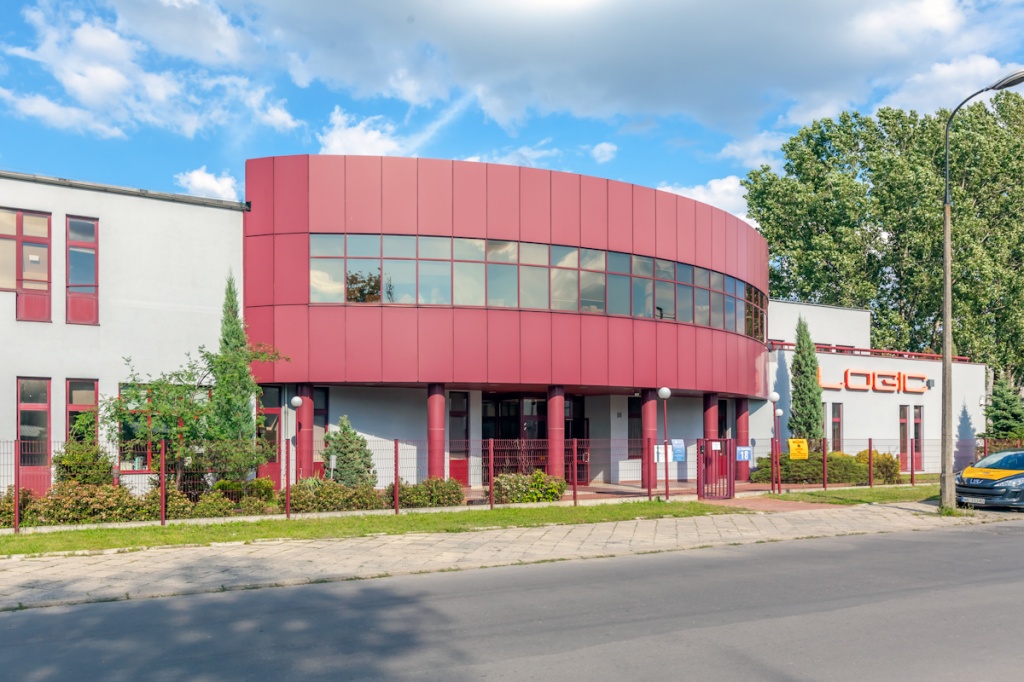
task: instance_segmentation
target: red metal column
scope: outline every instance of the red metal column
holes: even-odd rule
[[[427,407],[428,451],[427,474],[428,478],[445,478],[445,414],[446,402],[443,384],[429,384],[427,388]]]
[[[644,444],[644,457],[642,461],[642,486],[646,488],[651,487],[656,483],[656,472],[654,466],[654,445],[658,438],[657,425],[657,393],[655,389],[643,389],[641,393],[641,434]]]
[[[749,435],[749,404],[747,398],[736,398],[736,446],[750,446]]]
[[[719,439],[718,426],[719,417],[718,412],[718,393],[708,393],[703,395],[704,422],[703,437],[706,439]]]
[[[297,384],[297,395],[302,398],[302,404],[296,410],[296,455],[297,479],[307,478],[313,476],[313,438],[314,416],[313,388],[311,384]]]
[[[547,437],[548,441],[547,470],[548,475],[560,478],[565,478],[565,469],[564,465],[565,453],[565,402],[563,386],[549,386],[547,397]]]

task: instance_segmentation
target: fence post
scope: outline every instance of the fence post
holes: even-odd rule
[[[653,483],[652,479],[656,474],[656,467],[653,466],[654,460],[653,439],[649,437],[645,439],[646,456],[644,464],[647,466],[647,486],[648,500],[653,501]]]
[[[20,453],[21,445],[20,441],[15,441],[13,457],[14,459],[14,492],[13,529],[16,534],[20,532],[20,492],[21,486],[20,473]]]
[[[285,482],[285,503],[286,519],[290,519],[290,495],[291,477],[290,452],[291,454],[290,440],[285,440],[285,447],[284,468]]]
[[[914,438],[910,438],[909,464],[911,485],[916,486],[915,475],[915,459],[916,443]]]
[[[161,526],[166,526],[166,441],[161,439],[160,464],[159,480],[160,486],[160,518]]]
[[[823,490],[827,490],[828,486],[827,476],[828,474],[828,460],[827,462],[828,447],[827,438],[822,438],[822,446],[823,462],[822,466],[823,478]]]
[[[705,441],[704,439],[698,439],[696,449],[696,470],[697,500],[703,500],[703,464]]]
[[[770,470],[770,489],[773,494],[777,492],[776,488],[777,484],[777,478],[781,478],[779,471],[778,471],[781,466],[781,460],[779,456],[779,451],[781,447],[777,437],[773,437],[771,441]]]
[[[120,484],[120,461],[119,457],[115,457],[112,467],[113,481],[113,486],[117,488]]]
[[[574,506],[578,506],[578,462],[577,457],[578,453],[577,446],[577,438],[572,438],[572,462],[573,500]]]
[[[488,441],[488,449],[489,489],[489,501],[490,509],[494,510],[494,439],[491,437]]]
[[[395,514],[399,514],[400,502],[400,498],[399,453],[399,439],[394,439],[394,473],[393,500],[394,510]]]
[[[873,439],[869,438],[868,441],[868,469],[869,487],[873,487]]]
[[[665,501],[668,502],[670,498],[669,471],[668,444],[668,440],[665,438],[663,445],[663,450],[665,477]]]

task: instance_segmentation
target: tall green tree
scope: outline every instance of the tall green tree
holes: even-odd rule
[[[237,291],[233,275],[229,275],[226,283],[222,313],[219,354],[206,354],[213,383],[210,395],[210,407],[209,424],[210,435],[219,440],[245,440],[253,438],[256,432],[255,405],[260,389],[250,370],[251,354],[244,326],[240,317]]]
[[[915,112],[882,107],[873,117],[852,112],[811,123],[782,145],[785,161],[782,174],[764,166],[749,173],[744,181],[750,217],[758,222],[770,248],[770,287],[775,297],[816,303],[867,308],[872,312],[872,342],[875,347],[930,352],[941,351],[942,249],[942,217],[945,109],[924,117]],[[1008,368],[1014,377],[1024,377],[1024,345],[1016,341],[1024,335],[1024,306],[1018,305],[1024,292],[1024,98],[1005,90],[990,100],[965,107],[955,118],[950,137],[953,241],[953,352],[997,367]]]
[[[1024,435],[1024,403],[1018,391],[1005,375],[1000,375],[994,383],[991,398],[985,409],[985,413],[988,424],[986,435],[992,438],[1017,438]]]
[[[796,343],[791,365],[791,374],[792,398],[788,423],[789,430],[794,438],[805,438],[814,441],[820,441],[823,433],[822,391],[818,378],[818,365],[814,346],[805,320],[800,316],[796,329]]]

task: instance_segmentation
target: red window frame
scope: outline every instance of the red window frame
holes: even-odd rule
[[[29,466],[50,467],[51,433],[51,379],[40,377],[18,377],[16,384],[17,423],[16,428],[20,466],[24,467]],[[46,437],[42,440],[45,459],[43,463],[33,462],[29,459],[26,463],[26,455],[30,458],[39,453],[31,452],[32,448],[26,448],[27,442],[22,442],[22,430],[21,418],[22,412],[46,412]],[[22,403],[22,385],[23,381],[44,381],[46,385],[46,403]]]
[[[71,324],[98,325],[98,304],[99,252],[98,244],[99,232],[98,219],[69,215],[66,219],[66,256],[65,260],[66,304],[66,323]],[[91,283],[71,283],[71,250],[76,249],[92,249],[94,262],[93,272],[94,276]],[[72,240],[71,233],[71,221],[91,222],[94,232],[93,241]]]
[[[32,321],[47,322],[51,321],[52,263],[52,214],[35,211],[27,211],[10,207],[0,207],[1,210],[15,213],[15,235],[0,235],[0,239],[13,240],[15,244],[15,263],[16,319],[20,321]],[[25,286],[24,269],[25,249],[26,245],[45,246],[47,255],[47,270],[45,283],[39,280],[26,280],[37,287]],[[45,218],[47,227],[45,237],[24,234],[24,219],[25,215]]]
[[[843,403],[831,403],[831,421],[832,451],[842,451],[843,431],[842,427],[843,407]]]
[[[73,425],[72,413],[78,413],[92,411],[96,411],[98,404],[98,379],[84,379],[68,378],[65,385],[66,391],[66,440],[72,440],[71,430]],[[94,398],[92,404],[80,403],[73,403],[71,386],[72,382],[92,382]],[[98,432],[98,423],[97,425],[97,434]]]

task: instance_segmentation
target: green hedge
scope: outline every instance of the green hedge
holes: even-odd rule
[[[464,502],[464,494],[462,486],[457,480],[451,479],[429,478],[418,484],[409,484],[400,480],[399,489],[399,503],[402,508],[446,507],[461,506]],[[394,498],[394,484],[390,484],[383,494],[384,501],[392,502]]]
[[[309,478],[298,481],[291,489],[291,511],[298,513],[337,511],[369,510],[386,508],[386,503],[379,492],[369,485],[361,485],[350,488],[334,481],[317,478]],[[278,492],[278,504],[283,507],[285,503],[285,490]]]
[[[791,483],[822,484],[822,453],[810,452],[807,460],[791,460],[788,455],[781,456],[781,474],[782,482]],[[828,457],[828,483],[866,484],[868,479],[866,464],[861,464],[853,457],[840,452],[829,452]],[[770,471],[771,461],[769,457],[757,458],[757,468],[751,475],[751,481],[757,483],[769,483],[771,479]]]
[[[556,501],[561,499],[567,487],[567,482],[563,479],[546,475],[542,470],[535,470],[531,475],[519,474],[502,474],[495,477],[493,485],[494,501],[499,504]]]

